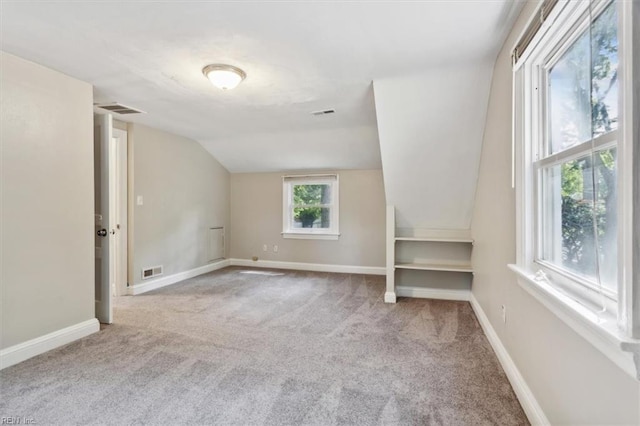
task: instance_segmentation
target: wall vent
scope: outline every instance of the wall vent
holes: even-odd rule
[[[155,277],[163,274],[163,266],[161,265],[159,266],[151,267],[143,269],[142,272],[142,278],[143,280]]]
[[[326,109],[328,110],[323,110],[315,111],[311,112],[311,115],[317,116],[331,114],[335,113],[335,110],[333,109]]]
[[[132,114],[145,113],[144,111],[138,110],[124,105],[119,103],[107,103],[103,104],[95,104],[96,107],[120,114]]]
[[[209,261],[212,261],[222,259],[225,257],[224,234],[224,227],[209,228]]]

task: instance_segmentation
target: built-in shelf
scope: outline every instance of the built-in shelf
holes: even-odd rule
[[[403,241],[426,242],[432,242],[455,243],[466,243],[473,244],[475,240],[466,238],[454,238],[432,237],[396,237],[394,241]]]
[[[416,270],[431,271],[459,272],[468,273],[473,272],[471,265],[462,265],[442,264],[420,263],[396,263],[395,268]]]
[[[384,300],[389,303],[395,303],[397,296],[439,298],[459,300],[468,300],[472,279],[471,253],[474,243],[469,230],[457,229],[421,229],[397,228],[395,220],[395,207],[390,205],[387,209],[386,228],[386,259],[387,279]]]

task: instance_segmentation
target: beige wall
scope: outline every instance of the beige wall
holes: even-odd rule
[[[130,124],[129,129],[129,138],[132,166],[133,190],[130,198],[133,209],[132,275],[134,284],[141,282],[141,272],[143,268],[163,265],[165,276],[183,272],[209,263],[208,228],[222,226],[229,230],[229,172],[196,141],[137,124]],[[135,205],[136,196],[143,196],[143,206]]]
[[[515,261],[515,203],[514,192],[511,188],[511,90],[512,78],[510,62],[510,49],[534,10],[536,2],[528,2],[500,54],[495,65],[482,153],[479,179],[472,225],[472,233],[475,240],[472,261],[475,272],[472,291],[552,424],[640,424],[640,384],[615,365],[518,286],[515,278],[506,265]],[[507,310],[507,323],[502,324],[500,308],[504,304]]]
[[[0,115],[1,183],[0,233],[1,237],[1,288],[0,309],[2,317],[0,348],[6,348],[66,327],[94,318],[93,153],[92,87],[88,84],[5,53],[1,53],[1,111]]]
[[[385,206],[384,189],[381,170],[350,170],[339,172],[340,216],[340,240],[310,240],[284,239],[281,234],[282,230],[282,173],[231,174],[231,258],[250,259],[256,255],[262,260],[359,266],[370,266],[383,267],[385,263]],[[263,243],[269,246],[268,253],[262,250]],[[278,253],[273,253],[273,245],[279,245]]]

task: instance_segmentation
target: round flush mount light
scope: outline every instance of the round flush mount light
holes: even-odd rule
[[[202,72],[210,81],[213,85],[223,90],[231,90],[240,84],[246,77],[246,73],[239,68],[231,65],[223,64],[210,64],[203,68]]]

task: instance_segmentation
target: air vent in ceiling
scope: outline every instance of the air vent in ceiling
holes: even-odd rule
[[[117,103],[108,103],[104,104],[96,104],[95,106],[115,113],[122,114],[133,114],[144,113],[144,111],[139,110]]]
[[[328,110],[323,110],[315,111],[311,113],[312,115],[317,116],[331,114],[335,113],[335,110],[333,109],[326,109]]]

